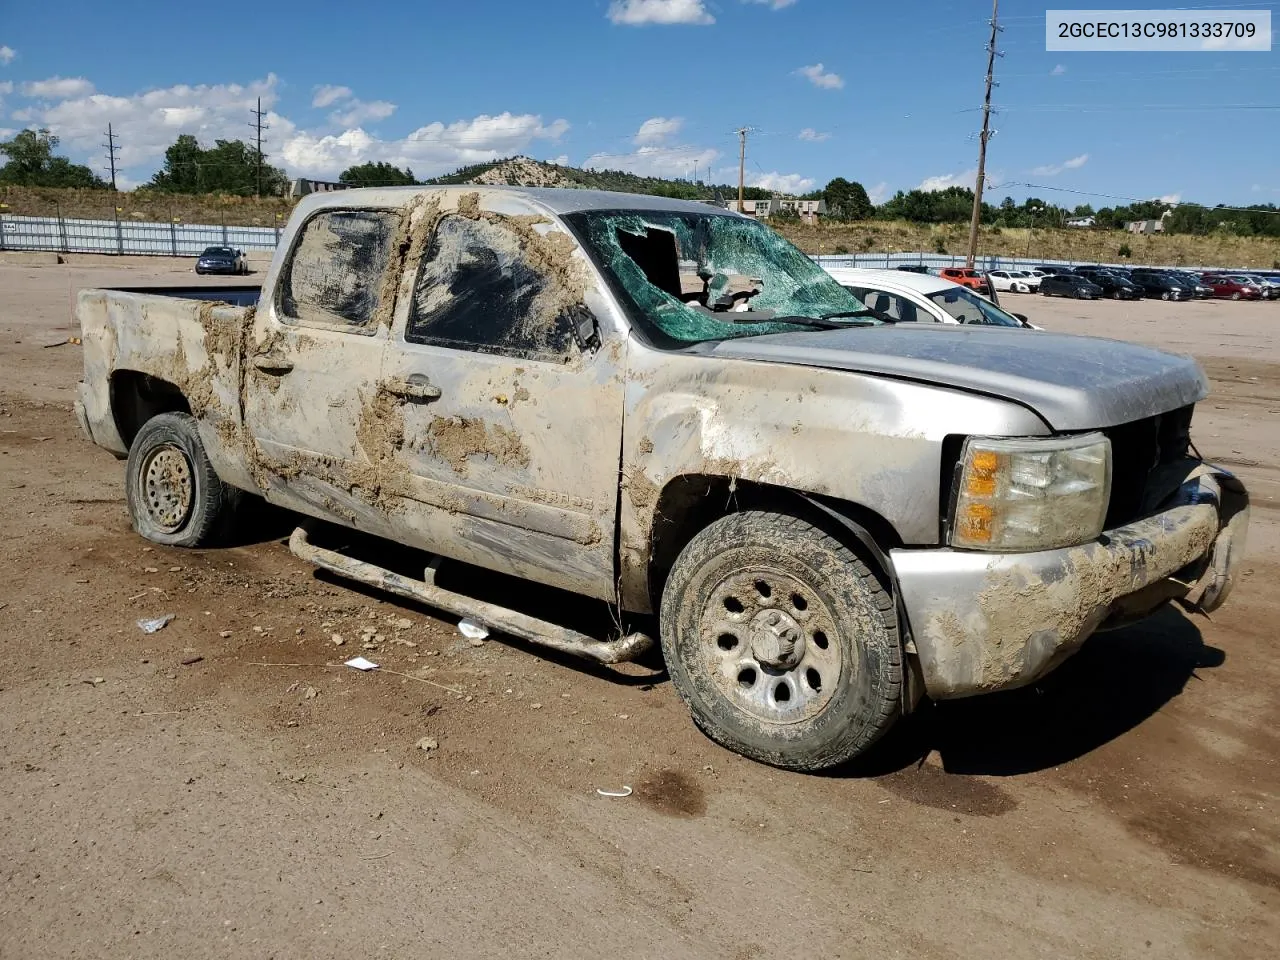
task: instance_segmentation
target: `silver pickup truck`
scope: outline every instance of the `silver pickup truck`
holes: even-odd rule
[[[423,575],[410,577],[321,544],[324,526],[300,525],[290,544],[305,560],[541,644],[610,663],[638,657],[658,638],[671,680],[700,728],[726,747],[777,766],[814,771],[862,754],[924,695],[949,699],[1016,687],[1043,677],[1095,632],[1145,615],[1171,600],[1208,612],[1224,602],[1235,577],[1248,519],[1248,496],[1234,476],[1189,454],[1193,406],[1207,395],[1207,381],[1194,360],[1133,345],[1005,327],[890,322],[759,222],[706,204],[598,192],[507,188],[413,187],[312,195],[299,204],[262,286],[176,291],[86,289],[78,298],[86,370],[75,411],[90,439],[126,462],[127,504],[139,534],[158,543],[191,546],[216,540],[245,494],[423,551]],[[650,631],[593,637],[437,584],[439,562],[458,561],[599,599]]]

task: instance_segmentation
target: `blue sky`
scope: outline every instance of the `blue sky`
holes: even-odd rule
[[[860,3],[849,0],[472,0],[466,3],[330,2],[201,5],[198,26],[184,21],[197,7],[152,2],[23,4],[9,0],[0,21],[0,132],[48,125],[75,159],[103,168],[106,123],[119,133],[126,184],[146,181],[177,134],[248,138],[249,107],[258,95],[270,111],[266,150],[293,175],[332,177],[352,162],[387,159],[426,177],[490,157],[520,153],[549,160],[668,176],[736,179],[737,126],[749,126],[747,174],[751,183],[796,191],[819,187],[835,175],[861,181],[878,201],[901,189],[973,183],[990,5],[983,2]],[[1233,204],[1280,201],[1280,53],[1046,53],[1043,4],[1002,3],[995,127],[987,164],[992,199],[1032,194],[1065,203],[1111,203],[1095,193]],[[1265,8],[1266,3],[1197,3],[1197,7]],[[1082,195],[1030,187],[1026,183],[1083,191]]]

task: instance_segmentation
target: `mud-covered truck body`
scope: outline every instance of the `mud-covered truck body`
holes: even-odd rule
[[[296,553],[340,573],[478,619],[496,629],[606,662],[634,658],[652,642],[646,633],[594,638],[436,585],[436,564],[454,560],[600,599],[634,615],[651,614],[673,684],[701,728],[721,743],[763,761],[799,769],[819,769],[862,753],[924,694],[945,699],[1016,687],[1043,676],[1097,630],[1142,616],[1172,600],[1210,611],[1230,592],[1247,525],[1247,495],[1235,477],[1190,455],[1190,419],[1208,384],[1194,360],[1129,344],[1012,328],[888,322],[761,223],[706,204],[589,191],[450,187],[353,190],[304,198],[293,215],[261,290],[234,288],[223,303],[200,291],[85,290],[77,302],[86,362],[76,412],[92,441],[125,459],[129,508],[138,531],[156,542],[193,546],[218,536],[246,492],[306,515],[418,548],[432,559],[419,579],[317,545],[303,525],[291,540]]]

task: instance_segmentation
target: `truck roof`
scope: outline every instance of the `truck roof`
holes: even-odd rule
[[[324,207],[404,205],[420,194],[455,195],[478,192],[506,194],[535,202],[553,214],[560,215],[589,210],[615,209],[644,210],[739,216],[735,211],[704,202],[628,193],[582,189],[520,187],[476,184],[428,185],[354,188],[349,190],[309,194],[299,203],[299,209],[311,210]]]

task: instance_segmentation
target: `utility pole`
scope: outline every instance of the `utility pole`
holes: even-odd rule
[[[256,109],[250,112],[255,116],[255,122],[249,125],[256,130],[256,193],[258,197],[262,197],[262,170],[264,155],[262,149],[262,134],[264,129],[263,118],[264,113],[261,107],[261,98],[258,97]]]
[[[988,54],[982,128],[979,138],[979,155],[969,236],[966,266],[971,269],[974,265],[982,204],[982,198],[985,176],[985,164],[987,144],[990,137],[989,122],[991,111],[991,96],[994,83],[994,60],[997,54],[996,46],[997,34],[1002,29],[998,25],[998,0],[993,0],[993,11],[990,23],[991,29],[989,42],[987,48]]]
[[[113,126],[109,122],[108,129],[105,135],[108,137],[108,142],[102,146],[108,148],[108,154],[111,184],[111,188],[113,192],[117,190],[116,177],[116,164],[118,148],[116,145],[113,130]]]
[[[740,160],[738,184],[738,205],[737,209],[739,213],[744,213],[744,192],[746,139],[749,128],[743,127],[736,131],[740,139]]]

